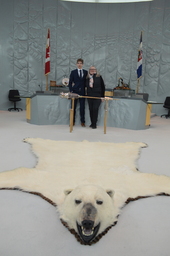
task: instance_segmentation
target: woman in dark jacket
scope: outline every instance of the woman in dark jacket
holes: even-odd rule
[[[103,79],[101,75],[99,74],[94,66],[91,66],[88,73],[86,81],[87,92],[87,96],[103,98],[104,96],[105,91],[105,87]],[[101,103],[102,99],[96,99],[88,98],[89,109],[90,115],[91,123],[90,127],[93,129],[97,128],[97,123],[99,107]]]

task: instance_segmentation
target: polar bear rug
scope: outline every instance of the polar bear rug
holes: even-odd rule
[[[143,143],[135,143],[131,142],[118,144],[114,143],[89,142],[87,141],[80,142],[66,141],[54,141],[41,139],[30,138],[23,140],[31,145],[32,150],[37,157],[37,165],[33,168],[26,168],[22,167],[14,170],[0,173],[0,189],[15,189],[34,194],[40,196],[56,207],[61,221],[77,239],[81,244],[90,245],[96,243],[110,228],[116,224],[122,209],[126,204],[137,199],[159,195],[170,195],[170,177],[166,176],[146,173],[142,173],[137,170],[137,161],[141,148],[147,145]]]

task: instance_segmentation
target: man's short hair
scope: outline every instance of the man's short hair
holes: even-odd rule
[[[77,63],[80,62],[83,64],[84,63],[83,59],[79,58],[78,60],[77,58]]]

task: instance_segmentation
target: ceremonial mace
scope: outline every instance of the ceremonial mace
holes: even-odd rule
[[[103,98],[101,97],[82,96],[75,93],[62,93],[64,92],[60,93],[60,97],[63,98],[71,99],[72,101],[70,112],[70,132],[74,131],[73,130],[74,111],[74,103],[75,99],[82,98],[100,99],[103,101],[105,101],[105,105],[104,107],[105,111],[104,116],[104,134],[106,134],[107,121],[108,111],[108,101],[110,100],[114,100],[112,99],[114,98],[106,97]],[[117,100],[117,99],[113,99],[115,100]]]

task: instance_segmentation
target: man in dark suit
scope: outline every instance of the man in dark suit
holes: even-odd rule
[[[82,96],[85,96],[85,85],[87,74],[88,73],[87,70],[82,69],[84,63],[83,59],[77,59],[77,69],[76,69],[72,71],[71,72],[69,80],[69,88],[70,92],[75,93]],[[79,98],[79,99],[75,99],[74,110],[74,117],[73,124],[75,123],[75,119],[77,102],[79,100],[80,108],[80,112],[81,126],[84,127],[85,127],[85,98]]]

